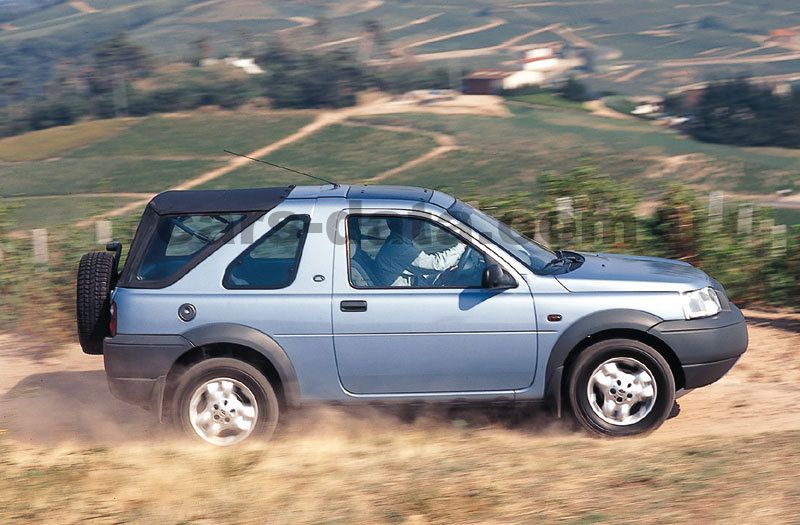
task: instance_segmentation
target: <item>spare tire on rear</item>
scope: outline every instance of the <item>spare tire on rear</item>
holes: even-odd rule
[[[84,255],[79,262],[77,277],[76,313],[79,340],[84,353],[98,355],[103,353],[103,339],[110,334],[110,294],[116,284],[116,264],[114,256],[107,252],[91,252]]]

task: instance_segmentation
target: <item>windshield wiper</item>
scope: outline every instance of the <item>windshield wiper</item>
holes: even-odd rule
[[[545,265],[542,270],[564,263],[581,263],[583,258],[579,255],[569,255],[560,249],[555,252],[556,257],[547,263]]]

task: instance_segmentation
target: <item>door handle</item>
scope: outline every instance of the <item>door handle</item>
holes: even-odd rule
[[[367,312],[367,301],[361,300],[346,300],[340,302],[340,310],[343,312]]]

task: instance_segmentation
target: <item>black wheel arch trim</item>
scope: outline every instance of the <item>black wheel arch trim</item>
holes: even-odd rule
[[[260,331],[250,327],[233,323],[215,323],[194,328],[181,335],[190,342],[193,348],[214,344],[234,344],[250,348],[265,357],[274,367],[281,381],[286,402],[291,406],[298,406],[300,398],[300,391],[296,373],[288,356],[282,347],[270,336]]]
[[[647,335],[651,328],[662,322],[662,318],[640,310],[628,309],[611,309],[590,314],[577,320],[561,334],[550,353],[545,372],[545,398],[553,409],[557,417],[561,416],[563,400],[562,391],[565,379],[564,368],[569,355],[581,342],[598,333],[618,330],[622,331],[626,330],[640,332]]]

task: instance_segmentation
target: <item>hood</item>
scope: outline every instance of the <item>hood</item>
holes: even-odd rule
[[[668,291],[683,292],[697,289],[712,285],[712,281],[707,274],[685,262],[655,257],[633,256],[599,253],[580,253],[586,259],[581,266],[573,271],[555,277],[568,291],[577,292],[653,292]]]

